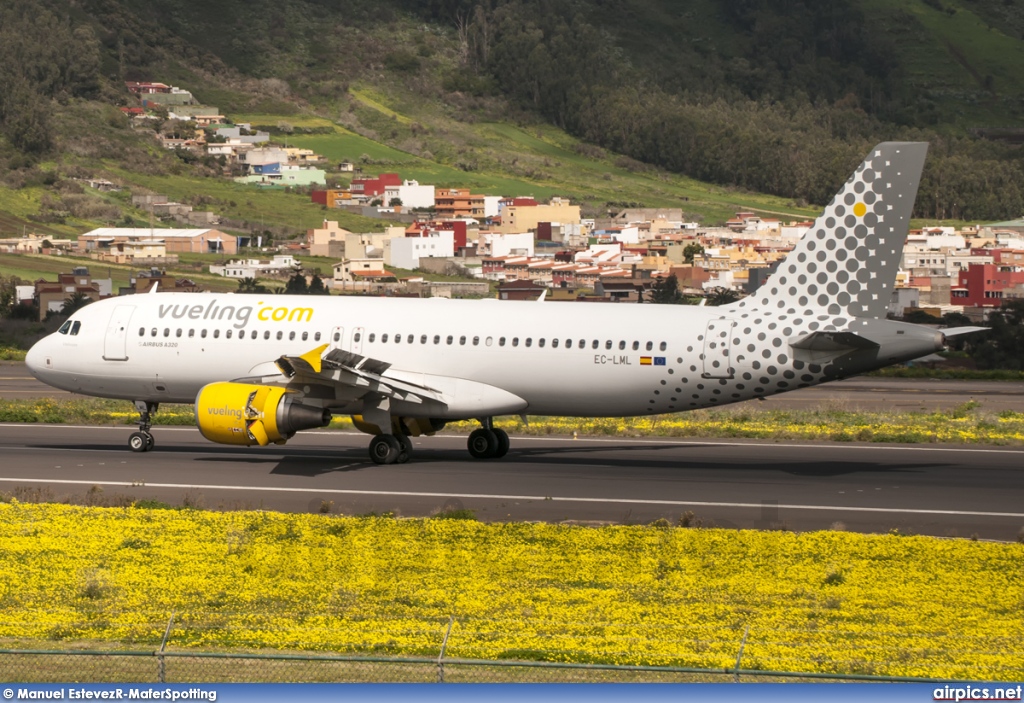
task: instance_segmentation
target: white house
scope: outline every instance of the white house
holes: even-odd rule
[[[421,258],[442,258],[454,256],[454,233],[450,231],[436,231],[425,237],[399,237],[390,239],[385,242],[385,259],[392,266],[404,269],[414,269],[419,267]]]
[[[534,256],[535,248],[535,234],[530,232],[512,234],[490,233],[481,233],[479,240],[483,254],[491,256]]]
[[[211,274],[237,279],[252,278],[269,275],[290,275],[301,270],[301,264],[291,255],[275,255],[271,261],[255,259],[230,261],[224,265],[213,265],[209,266]]]
[[[399,199],[403,208],[432,208],[435,204],[435,185],[420,185],[416,180],[405,180],[402,185],[385,186],[382,201],[384,205],[389,206],[395,199]]]

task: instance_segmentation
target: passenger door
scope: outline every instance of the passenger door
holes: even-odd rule
[[[104,341],[104,348],[103,359],[108,360],[127,360],[126,343],[128,326],[135,307],[131,305],[118,305],[114,309],[109,321]]]

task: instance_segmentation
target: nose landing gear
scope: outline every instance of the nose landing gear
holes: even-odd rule
[[[157,411],[159,404],[142,401],[135,401],[135,406],[140,415],[139,426],[139,431],[132,433],[129,438],[129,447],[134,452],[147,452],[152,450],[155,445],[155,440],[150,432],[151,422],[151,415]]]

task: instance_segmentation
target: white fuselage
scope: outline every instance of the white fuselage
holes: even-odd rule
[[[828,370],[828,355],[802,359],[790,342],[814,331],[854,329],[861,325],[898,324],[821,315],[800,315],[721,308],[627,304],[606,304],[223,294],[156,293],[99,301],[74,314],[78,333],[53,334],[32,348],[28,361],[33,373],[48,384],[77,393],[137,401],[191,403],[202,387],[213,382],[277,374],[273,361],[283,355],[301,355],[325,343],[391,365],[384,375],[432,386],[431,379],[471,381],[504,391],[526,401],[522,413],[580,416],[622,416],[654,414],[717,406],[816,384],[849,372]],[[873,367],[933,351],[930,343],[869,364]],[[358,412],[350,397],[322,403],[339,411]]]

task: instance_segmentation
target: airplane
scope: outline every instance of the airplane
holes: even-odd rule
[[[539,301],[409,299],[158,292],[100,300],[74,313],[59,330],[33,345],[25,361],[36,378],[55,387],[81,394],[134,401],[140,426],[128,439],[133,452],[153,450],[152,417],[161,403],[193,403],[198,430],[210,441],[232,445],[283,444],[300,431],[326,426],[334,414],[351,414],[355,427],[371,435],[369,457],[376,464],[405,463],[412,455],[411,437],[434,434],[451,421],[476,420],[481,425],[468,436],[467,449],[474,459],[497,459],[509,452],[510,439],[493,418],[513,415],[646,416],[720,406],[812,386],[944,350],[947,337],[985,328],[934,329],[885,319],[927,150],[927,143],[887,142],[875,147],[765,284],[751,296],[723,306],[590,304],[578,305]]]

